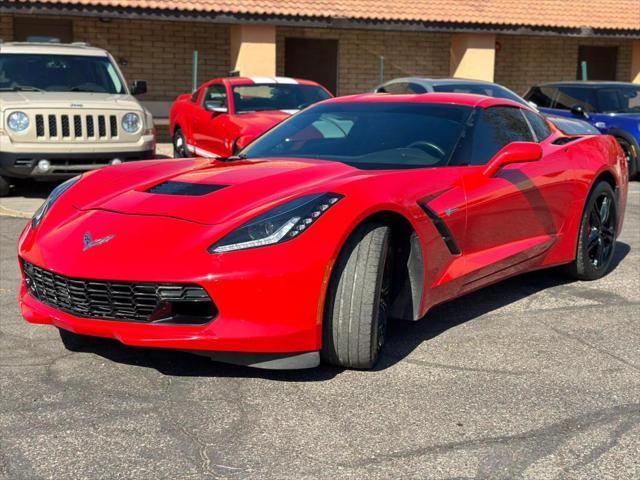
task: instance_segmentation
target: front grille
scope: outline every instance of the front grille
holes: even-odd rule
[[[81,141],[101,142],[112,141],[120,138],[118,124],[118,115],[100,114],[39,114],[35,114],[36,138],[40,140],[53,139],[58,139],[62,138],[68,141]]]
[[[38,300],[54,308],[82,318],[152,323],[203,324],[209,322],[217,313],[216,308],[205,290],[201,286],[185,284],[145,283],[78,279],[59,275],[22,260],[26,283],[29,293]]]

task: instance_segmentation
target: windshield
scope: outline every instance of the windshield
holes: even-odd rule
[[[499,98],[504,98],[529,106],[526,101],[514,93],[505,88],[496,85],[484,84],[475,84],[471,83],[467,84],[463,83],[452,83],[450,84],[442,84],[433,86],[434,91],[439,92],[462,93],[476,94]]]
[[[640,86],[633,86],[619,86],[602,88],[598,89],[596,93],[597,103],[600,111],[604,113],[640,113]]]
[[[99,93],[122,94],[126,93],[123,81],[108,57],[65,55],[28,54],[0,54],[0,90],[62,92],[94,92]]]
[[[241,85],[232,87],[233,98],[236,113],[279,110],[299,110],[323,100],[330,98],[330,94],[321,87],[312,85],[288,84],[255,84],[253,85]]]
[[[248,146],[240,155],[250,158],[283,157],[298,157],[338,161],[362,169],[390,169],[444,166],[448,164],[464,129],[472,108],[467,106],[448,104],[382,102],[378,103],[329,103],[316,106],[290,118]]]

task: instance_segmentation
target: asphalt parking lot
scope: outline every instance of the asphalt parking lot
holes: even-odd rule
[[[419,323],[400,322],[394,325],[380,365],[374,372],[344,371],[328,367],[296,372],[269,372],[219,364],[184,353],[126,347],[106,340],[78,354],[65,351],[54,328],[27,324],[21,319],[16,298],[19,282],[15,243],[27,219],[0,215],[0,477],[10,479],[68,478],[175,479],[226,478],[413,478],[420,479],[483,478],[640,479],[640,195],[640,183],[631,184],[625,229],[619,240],[613,271],[598,282],[568,282],[553,272],[539,272],[512,279],[438,308]],[[14,197],[12,205],[24,209],[38,203],[37,192],[30,198]]]

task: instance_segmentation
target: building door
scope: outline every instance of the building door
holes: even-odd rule
[[[328,39],[292,38],[285,38],[285,76],[311,80],[319,83],[325,87],[335,95],[337,91],[337,70],[338,40]]]
[[[578,54],[577,79],[582,80],[582,63],[584,60],[587,64],[587,80],[616,80],[616,74],[618,47],[586,46],[579,46]]]
[[[55,38],[64,43],[69,43],[73,41],[73,26],[71,20],[61,19],[46,19],[35,17],[15,17],[13,22],[14,38],[17,41],[25,41],[29,38]]]

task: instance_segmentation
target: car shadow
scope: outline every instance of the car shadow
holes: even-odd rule
[[[385,347],[374,372],[384,370],[403,360],[420,345],[455,327],[541,291],[574,282],[557,269],[547,269],[517,276],[431,309],[425,318],[417,322],[397,321],[391,323]],[[279,381],[312,382],[331,380],[344,369],[325,365],[313,369],[284,371],[259,369],[232,365],[215,362],[206,357],[178,351],[126,346],[114,340],[95,339],[81,351],[92,353],[114,362],[140,367],[154,369],[164,375],[183,377],[224,377],[257,378]],[[618,241],[616,252],[610,268],[609,275],[630,252],[630,245]]]
[[[54,188],[64,181],[63,180],[52,182],[46,182],[30,180],[24,180],[15,182],[12,190],[10,196],[15,197],[22,197],[32,199],[40,199],[45,200]]]

